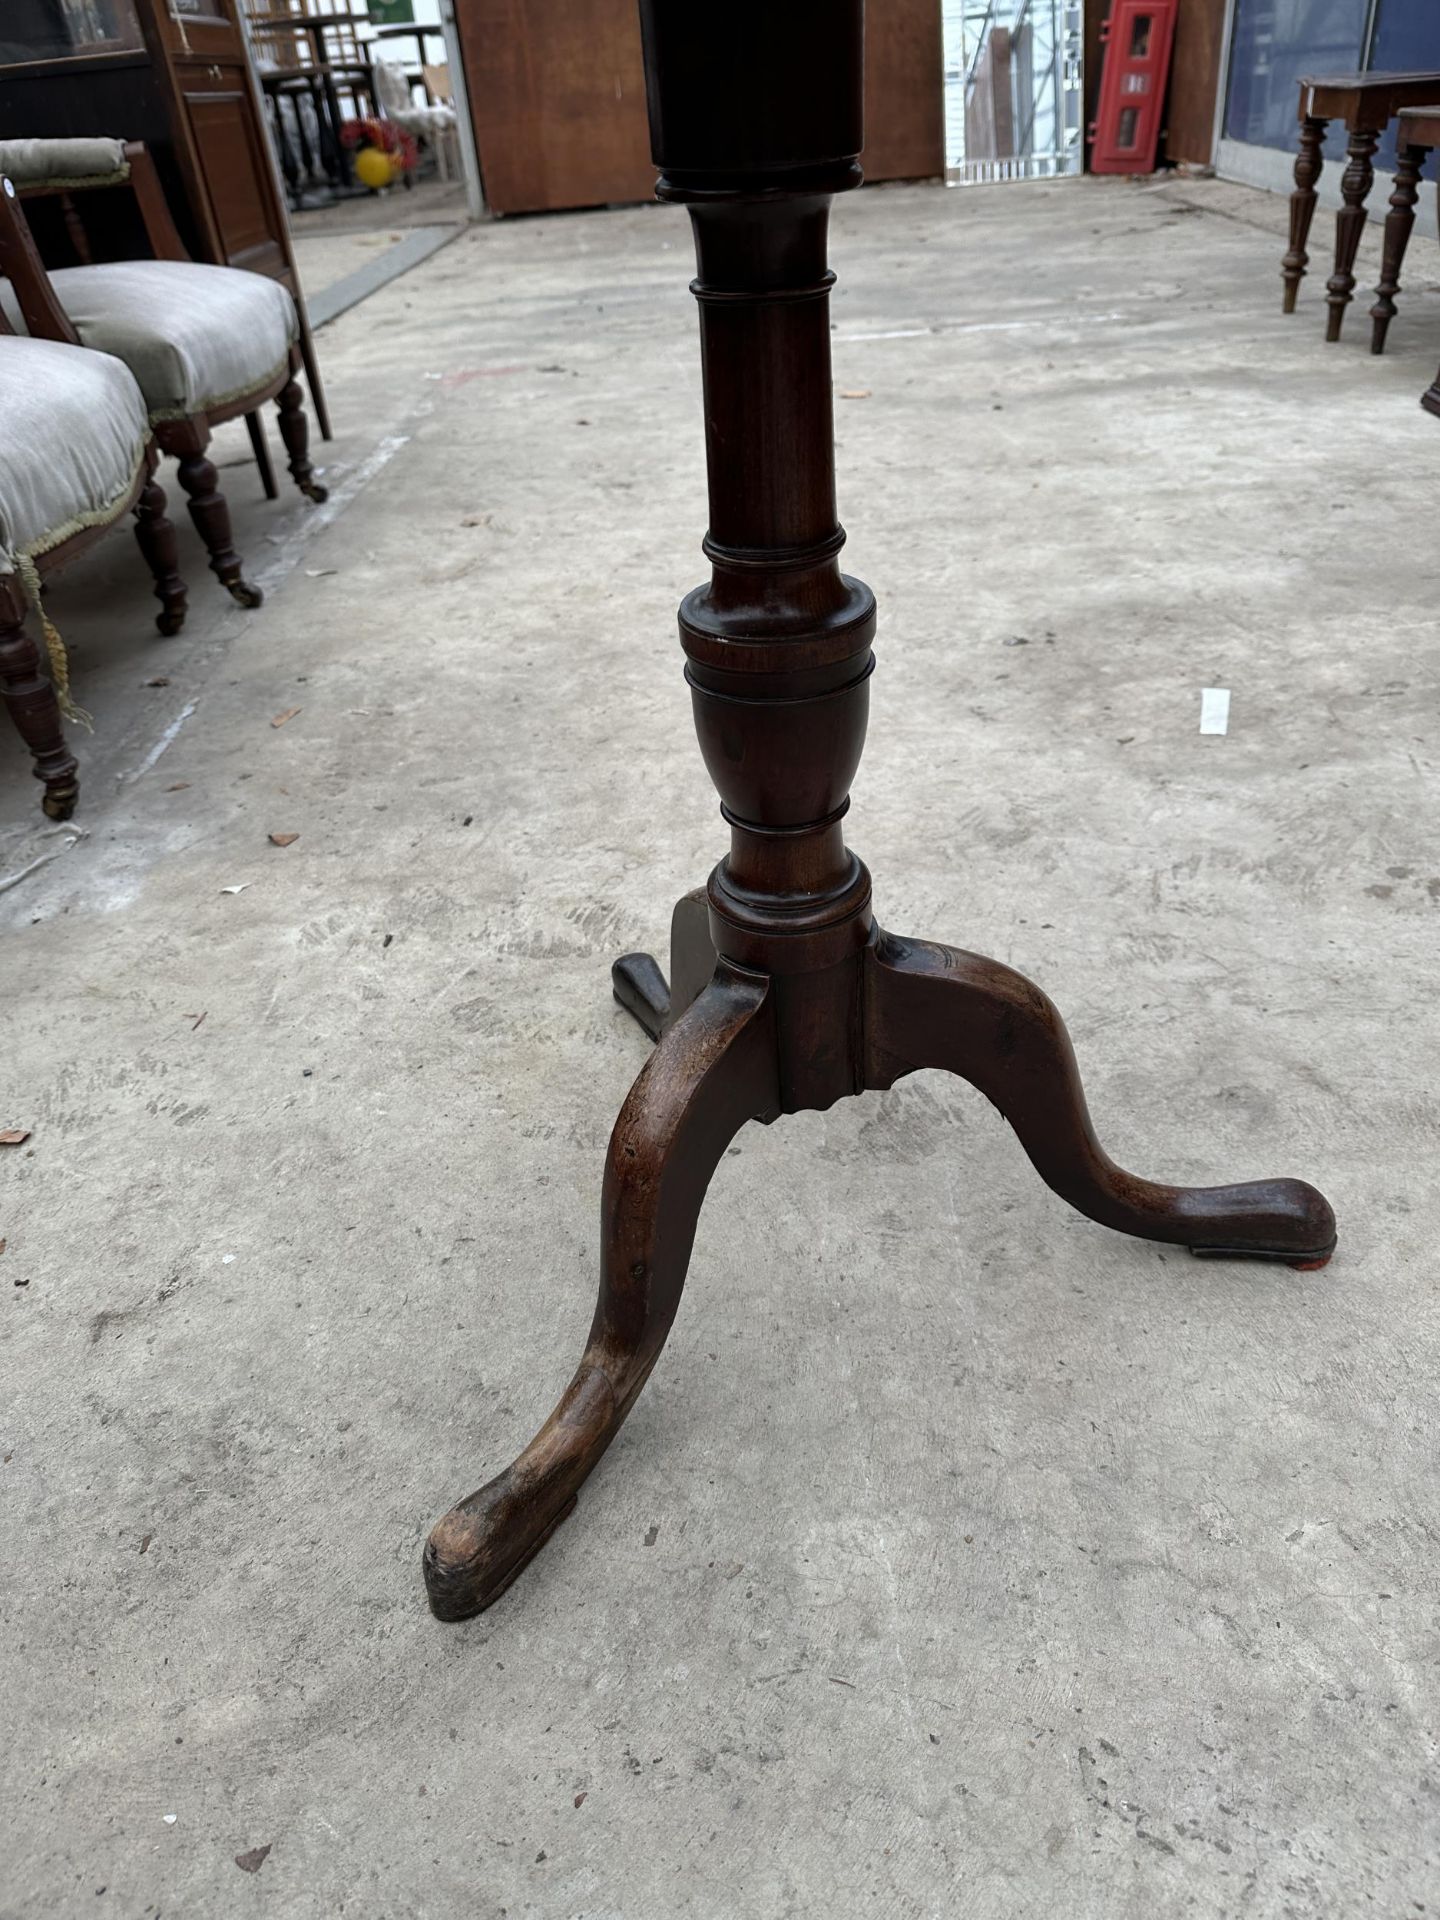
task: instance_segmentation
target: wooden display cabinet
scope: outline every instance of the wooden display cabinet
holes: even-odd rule
[[[322,436],[332,436],[281,190],[267,139],[264,113],[238,13],[238,0],[0,0],[0,126],[6,138],[100,136],[143,141],[154,156],[173,216],[193,259],[267,274],[283,282],[297,302],[305,370]],[[74,259],[73,234],[58,217],[37,234],[48,265]],[[143,253],[143,239],[123,220],[106,227],[108,258]]]

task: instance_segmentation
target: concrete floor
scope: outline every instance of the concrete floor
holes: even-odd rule
[[[1182,1181],[1304,1173],[1336,1201],[1342,1248],[1323,1275],[1189,1259],[1106,1233],[1051,1197],[982,1099],[941,1076],[742,1136],[711,1189],[680,1320],[652,1383],[575,1513],[501,1605],[460,1629],[426,1614],[417,1558],[429,1522],[523,1444],[569,1375],[591,1314],[602,1147],[646,1042],[609,1000],[611,955],[662,939],[672,898],[704,877],[723,835],[692,738],[672,611],[700,574],[705,500],[685,218],[661,208],[494,224],[469,234],[320,335],[336,420],[329,507],[263,503],[247,470],[228,474],[240,541],[269,591],[260,613],[230,610],[183,539],[195,610],[181,639],[158,641],[129,540],[111,539],[54,592],[96,735],[84,740],[83,838],[45,832],[16,742],[0,755],[0,878],[7,936],[0,1122],[32,1137],[3,1150],[4,1916],[609,1916],[1416,1916],[1440,1905],[1436,1466],[1440,836],[1432,487],[1440,430],[1415,404],[1440,355],[1436,249],[1419,241],[1388,356],[1321,343],[1321,268],[1296,319],[1278,313],[1283,203],[1220,186],[1085,183],[855,194],[837,210],[836,387],[847,557],[882,607],[873,724],[850,823],[888,926],[970,945],[1026,968],[1066,1010],[1106,1144],[1137,1171]],[[1233,690],[1230,734],[1198,734],[1201,686]]]

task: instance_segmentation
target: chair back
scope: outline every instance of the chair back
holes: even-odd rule
[[[434,102],[453,107],[453,97],[449,65],[444,63],[434,65],[426,63],[422,68],[424,83],[427,91]]]

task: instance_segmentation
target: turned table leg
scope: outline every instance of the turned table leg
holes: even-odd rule
[[[77,763],[66,743],[55,685],[41,673],[39,651],[23,624],[27,608],[16,575],[0,575],[0,698],[34,761],[34,775],[44,783],[43,810],[50,819],[60,821],[70,818],[77,804],[79,788]]]
[[[1394,187],[1385,224],[1381,273],[1376,290],[1376,300],[1370,311],[1372,323],[1371,353],[1383,354],[1388,326],[1396,311],[1396,296],[1400,290],[1400,273],[1414,222],[1420,172],[1430,149],[1406,144],[1398,152]]]
[[[1339,340],[1345,310],[1352,297],[1355,284],[1354,265],[1359,243],[1367,218],[1365,202],[1373,182],[1372,156],[1378,143],[1378,135],[1371,130],[1357,129],[1351,133],[1341,190],[1344,203],[1336,218],[1336,245],[1334,270],[1327,284],[1328,317],[1325,338],[1330,344]]]
[[[1323,143],[1329,122],[1324,119],[1308,116],[1300,122],[1299,147],[1294,169],[1295,187],[1290,199],[1290,243],[1281,263],[1284,288],[1282,312],[1294,313],[1299,285],[1308,265],[1307,239],[1317,200],[1316,188],[1323,168]]]

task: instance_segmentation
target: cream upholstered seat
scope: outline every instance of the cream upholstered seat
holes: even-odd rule
[[[0,270],[0,311],[12,329],[114,355],[127,363],[145,397],[149,425],[159,451],[176,456],[180,484],[215,577],[242,606],[258,607],[264,595],[245,579],[218,473],[206,454],[215,426],[244,414],[272,498],[273,490],[257,409],[274,398],[292,475],[300,491],[317,502],[327,497],[310,464],[303,396],[295,375],[303,361],[296,304],[287,288],[269,275],[191,262],[175,229],[152,158],[141,143],[39,141],[0,144]],[[77,185],[124,190],[141,216],[149,257],[46,270],[20,200],[52,197]],[[2,171],[6,164],[21,166],[21,188]],[[86,210],[108,196],[99,191],[83,196]],[[103,175],[76,172],[91,165],[112,169]]]
[[[54,820],[69,818],[78,797],[78,766],[64,739],[63,719],[87,719],[70,701],[67,651],[42,602],[42,582],[134,507],[138,540],[162,602],[161,631],[175,633],[184,617],[186,590],[176,568],[173,529],[166,515],[164,494],[153,476],[154,455],[145,399],[122,361],[66,342],[16,337],[0,328],[0,700],[32,755],[36,776],[44,783],[44,811]],[[37,616],[49,658],[49,676],[41,671],[39,651],[26,627]]]
[[[126,366],[119,359],[56,342],[0,336],[0,572],[29,574],[36,558],[83,529],[103,526],[120,517],[130,503],[149,438],[144,398]]]
[[[298,336],[298,318],[291,294],[275,280],[255,273],[185,261],[133,260],[51,270],[49,281],[84,346],[123,359],[143,390],[152,422],[174,421],[224,406],[282,376]],[[24,325],[14,290],[6,283],[0,298],[11,325],[20,331]]]

